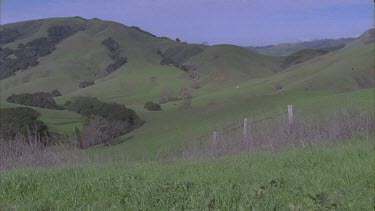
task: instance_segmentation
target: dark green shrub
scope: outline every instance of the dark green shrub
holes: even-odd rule
[[[86,87],[94,85],[96,83],[92,80],[84,80],[86,81],[82,81],[79,83],[79,87],[82,88],[86,88]]]
[[[52,109],[63,109],[62,106],[56,104],[56,103],[52,97],[51,94],[43,92],[36,92],[38,93],[28,94],[30,93],[14,95],[16,94],[14,94],[8,97],[7,100],[8,102],[13,103],[38,107]]]
[[[127,58],[123,56],[121,56],[120,51],[120,47],[117,41],[116,41],[112,38],[110,37],[102,41],[102,45],[106,46],[109,51],[109,55],[113,61],[113,63],[109,64],[106,69],[107,73],[111,73],[119,68],[123,65],[127,63]]]
[[[95,98],[91,97],[77,97],[70,101],[65,103],[65,107],[69,110],[76,112],[88,118],[88,119],[78,139],[78,146],[81,148],[86,148],[98,144],[111,144],[112,140],[133,130],[139,127],[144,123],[133,110],[129,109],[122,105],[115,103],[108,103],[102,102]]]
[[[116,120],[123,121],[129,123],[129,126],[139,125],[143,123],[143,122],[133,110],[127,108],[123,105],[115,103],[107,103],[99,101],[97,98],[91,97],[75,97],[70,103],[66,103],[65,106],[67,109],[78,113],[82,115],[87,117],[94,116],[99,116],[111,120]]]
[[[144,108],[150,111],[159,111],[161,110],[161,106],[159,104],[149,101],[144,104]]]
[[[10,55],[12,55],[14,53],[13,50],[7,47],[8,48],[3,48],[5,49],[0,48],[0,59],[2,59],[9,56]]]
[[[51,91],[51,96],[53,97],[57,97],[62,95],[60,91],[57,89],[55,89]]]
[[[16,40],[16,39],[22,35],[17,29],[13,29],[5,28],[0,30],[0,44],[4,44],[12,42]]]
[[[78,31],[85,29],[83,25],[77,24],[79,25],[69,25],[53,26],[48,29],[48,37],[40,37],[33,40],[25,44],[21,43],[17,46],[18,48],[14,50],[7,48],[0,50],[0,80],[8,77],[12,75],[16,72],[20,70],[24,70],[31,66],[35,66],[38,65],[38,58],[51,54],[56,48],[56,44],[75,33]],[[8,29],[0,30],[0,45],[3,41],[3,43],[13,42],[18,36],[17,34],[17,30]],[[16,59],[5,58],[13,53]]]
[[[38,120],[38,118],[40,115],[38,112],[30,108],[24,107],[19,107],[15,108],[0,108],[0,137],[1,137],[7,140],[12,139],[19,135],[26,136],[32,135],[33,136],[43,137],[49,135],[48,128],[42,121]]]
[[[78,137],[78,144],[77,142],[79,148],[87,148],[94,145],[103,144],[107,144],[105,145],[111,144],[114,139],[120,136],[125,134],[131,130],[131,127],[129,127],[129,123],[121,121],[115,120],[109,120],[104,118],[98,117],[92,117],[87,121]]]

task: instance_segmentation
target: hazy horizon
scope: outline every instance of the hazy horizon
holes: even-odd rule
[[[368,29],[373,27],[374,3],[370,1],[359,2],[354,0],[312,1],[297,2],[290,0],[274,1],[230,0],[197,0],[187,3],[181,0],[174,1],[170,0],[156,0],[151,2],[144,0],[116,0],[109,2],[81,0],[70,1],[52,0],[32,0],[25,3],[20,0],[2,0],[1,5],[1,24],[44,18],[79,16],[87,19],[96,18],[118,22],[130,26],[137,26],[159,36],[166,36],[172,38],[179,38],[184,41],[192,43],[225,44],[233,44],[245,46],[260,46],[284,43],[292,43],[323,39],[330,39],[356,37]]]

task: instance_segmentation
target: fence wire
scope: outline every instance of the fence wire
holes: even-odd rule
[[[323,116],[317,116],[313,115],[305,116],[296,115],[293,124],[290,124],[288,120],[287,111],[284,111],[253,120],[248,120],[247,136],[244,132],[244,124],[239,122],[224,128],[206,133],[200,136],[185,142],[178,150],[172,150],[163,154],[163,156],[178,158],[200,158],[224,155],[235,154],[242,151],[265,150],[274,150],[288,146],[303,146],[334,142],[359,136],[364,139],[369,140],[374,137],[375,121],[375,114],[368,111],[373,109],[349,109],[347,110],[343,109]],[[282,118],[276,118],[284,115],[286,115]],[[271,119],[273,121],[265,121]]]

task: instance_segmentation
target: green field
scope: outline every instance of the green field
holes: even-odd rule
[[[275,153],[267,152],[260,152],[210,160],[177,161],[164,163],[152,162],[141,163],[123,162],[107,164],[75,167],[58,167],[47,169],[29,169],[13,171],[0,174],[0,209],[35,210],[117,210],[121,209],[132,210],[246,210],[254,209],[259,210],[330,210],[334,209],[345,210],[372,210],[374,206],[374,145],[372,141],[356,140],[351,140],[336,146],[325,146],[316,148],[290,149]]]

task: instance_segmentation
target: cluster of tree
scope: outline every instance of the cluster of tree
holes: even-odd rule
[[[79,146],[83,148],[97,144],[110,143],[114,139],[131,131],[140,126],[144,123],[133,110],[127,108],[123,105],[115,103],[107,103],[99,101],[97,98],[91,97],[77,97],[70,101],[66,102],[65,107],[70,110],[80,114],[88,118],[88,120],[83,129],[80,137]]]
[[[62,95],[60,91],[57,89],[53,89],[55,90],[52,90],[50,94],[51,94],[52,97],[57,97]]]
[[[84,80],[86,81],[82,81],[79,83],[79,87],[81,88],[85,88],[89,86],[91,86],[95,84],[94,80]]]
[[[55,45],[64,39],[78,31],[83,29],[82,25],[73,26],[65,25],[59,26],[53,26],[48,29],[48,37],[43,37],[37,38],[25,44],[21,43],[17,46],[17,49],[13,50],[9,48],[1,49],[0,58],[0,79],[3,79],[12,75],[16,72],[20,70],[24,70],[31,66],[35,66],[38,65],[38,60],[39,58],[50,54],[56,49]],[[14,53],[15,58],[7,58]]]
[[[144,108],[150,111],[160,111],[161,109],[161,108],[160,104],[155,103],[151,101],[149,101],[144,104]]]
[[[105,47],[106,46],[109,51],[109,55],[110,57],[113,61],[113,63],[109,64],[106,69],[107,73],[111,73],[119,68],[123,65],[127,63],[127,58],[123,56],[121,56],[120,51],[120,47],[117,41],[116,41],[112,38],[110,37],[102,41],[102,43]]]
[[[49,135],[48,128],[42,121],[38,120],[38,118],[40,115],[38,112],[30,108],[24,107],[19,107],[15,108],[0,108],[0,138],[7,140],[11,140],[18,136],[36,136],[40,138],[45,137]]]
[[[77,136],[77,146],[82,149],[88,148],[88,147],[100,144],[104,144],[106,145],[111,144],[114,139],[128,132],[129,130],[124,122],[115,120],[110,120],[99,117],[90,117],[85,124],[81,132],[77,131],[78,135]]]
[[[0,59],[2,59],[8,57],[8,56],[13,54],[13,50],[9,48],[8,47],[3,49],[3,48],[0,47]]]
[[[63,107],[57,104],[50,93],[42,92],[36,92],[38,93],[29,94],[31,93],[20,94],[16,95],[14,94],[8,97],[7,100],[8,102],[13,103],[24,105],[39,107],[44,108],[52,109],[56,109],[60,110],[64,108]]]
[[[133,110],[128,108],[123,105],[115,103],[108,103],[100,101],[94,97],[84,97],[80,96],[82,97],[77,97],[72,100],[65,103],[65,107],[69,110],[73,111],[87,117],[94,116],[98,116],[102,117],[106,119],[122,121],[127,123],[131,126],[138,125],[142,124],[143,122],[137,115]]]
[[[0,31],[0,44],[4,44],[12,42],[16,39],[22,35],[17,29],[3,28]]]

